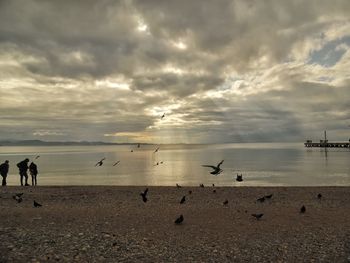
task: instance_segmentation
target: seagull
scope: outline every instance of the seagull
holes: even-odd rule
[[[322,194],[319,193],[317,196],[318,199],[321,199],[322,198]]]
[[[184,219],[183,215],[181,214],[175,221],[174,223],[178,225],[182,223]]]
[[[112,165],[115,166],[121,162],[119,161],[117,161],[117,162]]]
[[[140,194],[142,197],[143,202],[146,203],[148,200],[146,196],[148,192],[148,188],[146,188],[143,193],[142,191]]]
[[[182,188],[181,187],[180,185],[176,183],[176,187],[178,188]]]
[[[160,147],[157,147],[155,151],[154,152],[154,153],[158,152],[158,151]]]
[[[258,220],[260,220],[264,214],[260,213],[261,214],[250,214]]]
[[[260,197],[262,198],[258,198],[257,201],[258,202],[263,203],[265,201],[265,197]]]
[[[273,195],[274,194],[271,194],[263,197],[266,199],[271,199]]]
[[[229,201],[226,199],[223,203],[224,206],[227,206]]]
[[[185,203],[186,199],[186,196],[183,196],[180,202],[180,204],[181,204]]]
[[[306,207],[303,205],[300,210],[300,213],[305,213],[306,211]]]
[[[220,168],[221,164],[225,161],[223,159],[217,166],[207,165],[201,165],[204,167],[209,167],[213,169],[212,173],[211,171],[210,174],[216,175],[220,174],[223,170]]]
[[[236,179],[237,182],[242,182],[243,181],[243,177],[241,173],[241,175],[237,174]]]
[[[36,207],[41,207],[42,205],[38,203],[34,200],[33,204],[35,208]]]
[[[107,158],[104,158],[102,159],[94,165],[96,166],[94,167],[98,166],[102,166],[103,165],[103,161]]]
[[[161,120],[165,117],[165,113],[163,113],[162,117],[161,115]]]

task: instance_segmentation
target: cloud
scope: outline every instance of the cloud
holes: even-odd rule
[[[23,1],[6,1],[0,1],[0,107],[1,113],[0,134],[2,138],[26,139],[39,137],[48,140],[90,140],[168,142],[298,141],[317,136],[327,128],[335,139],[346,139],[349,122],[349,89],[350,75],[348,71],[350,60],[349,42],[350,34],[350,2],[345,0],[330,1],[254,1],[197,1],[124,0],[118,1],[64,1],[50,2],[33,0]],[[159,120],[164,111],[167,118]]]

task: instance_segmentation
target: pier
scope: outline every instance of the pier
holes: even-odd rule
[[[332,148],[350,148],[350,138],[348,142],[329,142],[327,139],[327,135],[325,130],[324,132],[324,140],[320,140],[320,142],[312,142],[312,140],[307,140],[304,144],[305,147],[315,147]]]

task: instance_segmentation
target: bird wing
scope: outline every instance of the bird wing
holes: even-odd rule
[[[217,166],[217,168],[220,168],[220,166],[224,161],[223,159]]]
[[[217,169],[217,167],[212,165],[202,165],[202,167],[209,167],[215,170]]]

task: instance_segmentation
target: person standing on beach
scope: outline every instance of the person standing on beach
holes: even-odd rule
[[[6,186],[7,184],[6,180],[9,169],[9,162],[7,159],[5,162],[0,165],[0,173],[3,179],[2,180],[2,186]]]
[[[27,175],[28,165],[29,160],[27,157],[26,159],[18,163],[17,164],[18,169],[19,167],[19,171],[21,186],[23,186],[23,176],[25,179],[25,186],[29,186],[28,181],[28,173]]]
[[[32,186],[37,185],[37,173],[38,175],[37,165],[33,162],[31,162],[30,166],[29,164],[29,169],[32,180]]]

